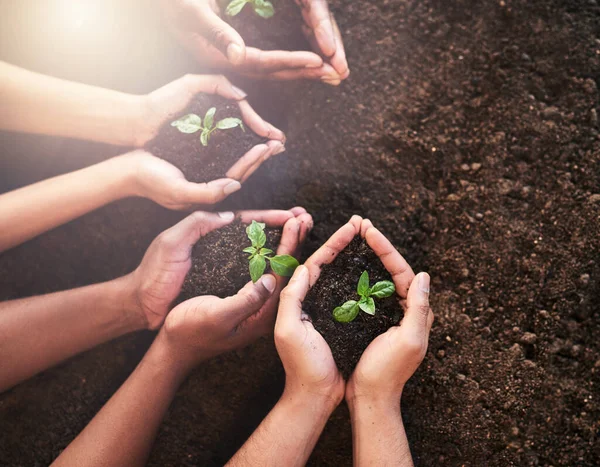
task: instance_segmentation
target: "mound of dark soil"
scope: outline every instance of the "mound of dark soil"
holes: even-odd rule
[[[256,47],[262,50],[311,50],[302,30],[303,20],[300,8],[293,0],[276,0],[272,2],[276,13],[270,18],[265,19],[256,14],[248,3],[239,14],[233,17],[224,15],[225,20],[234,27],[244,39],[248,46]],[[227,5],[230,1],[223,1],[223,6]]]
[[[181,301],[201,295],[215,295],[223,298],[237,293],[250,280],[248,254],[241,251],[246,247],[251,245],[246,233],[246,225],[237,219],[224,228],[211,232],[197,242],[193,249],[192,258],[192,267],[185,280],[179,299]],[[266,245],[275,251],[281,238],[282,228],[272,228],[266,227],[265,232],[267,239]],[[270,272],[268,266],[266,272]]]
[[[223,130],[216,130],[212,133],[207,146],[203,146],[200,140],[201,131],[191,134],[183,134],[176,128],[171,126],[171,122],[166,122],[160,130],[156,138],[147,144],[146,149],[154,155],[172,163],[181,170],[189,181],[196,182],[206,182],[225,177],[226,172],[248,151],[255,145],[265,142],[265,139],[255,134],[245,125],[243,130],[239,127]],[[196,96],[190,105],[173,118],[173,121],[187,114],[194,113],[201,117],[204,125],[204,117],[207,111],[213,106],[217,109],[214,119],[215,123],[224,118],[232,117],[242,119],[239,107],[235,102],[218,96],[200,94]]]
[[[382,280],[390,280],[389,274],[379,259],[362,238],[356,237],[338,256],[331,264],[324,265],[319,279],[308,293],[304,303],[304,309],[311,316],[315,329],[321,333],[329,345],[337,365],[346,380],[349,377],[369,343],[376,337],[400,321],[400,306],[396,295],[387,298],[375,300],[376,313],[373,317],[361,311],[355,320],[349,323],[340,323],[334,320],[332,314],[334,309],[349,300],[358,300],[357,285],[363,271],[368,271],[371,285]]]

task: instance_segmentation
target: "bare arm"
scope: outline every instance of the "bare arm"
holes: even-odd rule
[[[142,315],[136,311],[135,298],[127,276],[116,280],[62,292],[5,302],[0,304],[0,362],[0,392],[69,357],[113,338],[145,327],[145,322]]]
[[[143,110],[142,99],[138,96],[64,80],[32,72],[0,61],[0,127],[5,130],[52,135],[83,139],[124,146],[137,146],[138,122],[142,121]]]

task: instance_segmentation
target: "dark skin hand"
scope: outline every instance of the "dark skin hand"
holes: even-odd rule
[[[217,0],[160,0],[168,22],[177,39],[187,49],[202,63],[215,68],[234,71],[241,74],[261,79],[289,80],[300,79],[317,79],[332,85],[338,85],[350,75],[343,43],[338,26],[325,0],[296,0],[304,20],[303,31],[313,48],[313,52],[301,51],[266,51],[247,46],[239,33],[223,20],[224,13]]]

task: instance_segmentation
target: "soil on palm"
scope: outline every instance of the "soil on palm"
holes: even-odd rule
[[[241,251],[247,246],[251,245],[246,233],[246,225],[240,219],[236,219],[233,223],[221,229],[211,232],[204,237],[194,246],[192,256],[192,267],[185,280],[179,300],[183,301],[201,295],[215,295],[223,298],[235,294],[250,280],[248,254]],[[270,246],[274,251],[281,240],[282,228],[272,228],[266,227],[265,232],[267,239],[266,246]]]
[[[381,280],[390,280],[390,276],[379,259],[363,239],[357,237],[338,256],[330,265],[324,265],[319,279],[307,295],[304,308],[311,316],[315,329],[320,332],[330,346],[335,362],[346,380],[356,366],[362,354],[371,341],[391,327],[399,322],[401,312],[397,295],[382,299],[375,299],[376,311],[374,317],[361,311],[355,320],[349,323],[340,323],[334,320],[332,314],[334,309],[349,300],[358,300],[357,287],[360,276],[364,271],[368,271],[371,285]]]
[[[264,18],[255,13],[251,5],[247,4],[237,16],[224,16],[225,20],[247,41],[247,45],[264,50],[310,50],[310,47],[302,31],[303,19],[300,9],[293,0],[272,1],[276,13],[270,18]],[[226,0],[222,2],[223,11],[230,0]]]
[[[158,134],[146,147],[149,152],[173,164],[181,170],[189,181],[200,183],[214,180],[225,177],[226,172],[248,151],[255,145],[265,142],[265,139],[255,134],[252,130],[245,126],[243,131],[240,127],[224,130],[215,130],[211,135],[207,146],[203,146],[200,140],[201,130],[193,134],[183,134],[176,128],[171,126],[171,122],[182,116],[192,113],[199,115],[204,125],[204,117],[208,109],[214,106],[217,110],[214,119],[215,123],[224,118],[233,117],[243,119],[238,104],[219,96],[197,95],[188,107],[163,125]]]

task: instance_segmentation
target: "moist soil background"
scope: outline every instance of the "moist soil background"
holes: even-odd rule
[[[192,251],[192,266],[186,278],[178,300],[182,301],[201,295],[215,295],[222,298],[235,294],[251,280],[249,270],[248,254],[243,252],[243,248],[251,245],[246,233],[247,225],[236,219],[228,226],[209,233],[197,242]],[[276,251],[281,238],[282,230],[266,227],[265,232],[267,239],[266,246]],[[271,271],[268,266],[266,272]]]
[[[331,264],[323,266],[319,279],[306,296],[303,308],[311,317],[315,329],[321,333],[329,345],[337,365],[345,379],[349,377],[369,343],[376,337],[398,322],[401,316],[401,310],[397,294],[380,300],[375,298],[376,314],[371,316],[361,311],[355,320],[349,323],[339,323],[332,318],[332,310],[349,300],[358,300],[357,285],[363,270],[368,272],[371,286],[377,282],[384,280],[390,280],[390,276],[377,256],[361,237],[355,237],[352,241],[336,258]]]
[[[517,465],[592,466],[600,464],[599,422],[600,418],[600,263],[600,141],[598,130],[600,67],[600,8],[595,0],[438,0],[361,2],[341,1],[330,2],[343,34],[351,68],[350,78],[337,89],[314,83],[237,83],[247,91],[262,88],[265,95],[253,94],[253,106],[288,133],[287,152],[269,160],[228,204],[281,209],[303,204],[314,216],[315,226],[304,252],[313,251],[353,214],[367,216],[404,254],[415,271],[426,270],[432,275],[432,305],[436,315],[427,356],[403,393],[402,411],[416,465],[493,466]],[[200,367],[181,388],[161,428],[148,465],[223,465],[278,400],[283,384],[283,373],[271,339],[265,339],[246,349],[213,360]],[[85,353],[0,395],[0,465],[47,465],[90,420],[138,363],[152,336],[144,333],[128,336]],[[135,267],[153,236],[175,221],[149,203],[124,201],[93,213],[1,255],[3,299],[63,289],[114,277]],[[347,409],[343,403],[331,418],[308,464],[312,465],[351,465],[351,435]],[[69,142],[62,148],[77,156],[93,151],[82,143]],[[74,167],[68,153],[43,174]],[[50,138],[38,138],[40,154],[56,143]],[[3,150],[3,164],[19,155]],[[15,186],[12,178],[3,170],[6,186]],[[91,144],[97,157],[109,155]]]
[[[200,140],[201,131],[191,134],[183,134],[176,128],[171,126],[171,122],[187,114],[194,113],[200,116],[204,125],[204,116],[211,107],[217,108],[214,120],[214,126],[221,119],[231,117],[242,119],[238,104],[220,96],[206,95],[197,95],[188,107],[162,126],[157,136],[147,144],[146,149],[153,154],[172,163],[181,170],[189,181],[200,183],[226,177],[226,172],[247,152],[256,145],[266,141],[244,125],[245,131],[238,127],[225,130],[215,130],[211,135],[207,146],[203,146]]]

